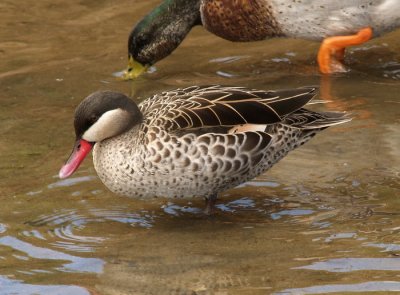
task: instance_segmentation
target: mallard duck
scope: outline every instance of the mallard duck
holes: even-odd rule
[[[281,159],[290,151],[300,146],[312,138],[318,132],[330,126],[343,123],[351,120],[346,114],[332,112],[318,113],[303,108],[316,94],[316,88],[304,88],[274,91],[252,90],[241,87],[213,86],[196,86],[159,93],[149,98],[138,105],[124,94],[108,91],[95,92],[83,100],[76,109],[74,122],[76,141],[71,155],[59,173],[60,178],[66,178],[74,172],[93,147],[94,167],[102,182],[112,191],[118,194],[139,198],[158,197],[176,198],[202,196],[207,200],[207,212],[211,212],[218,193],[234,187],[255,177],[264,172]]]
[[[165,0],[138,23],[131,32],[128,40],[129,62],[128,68],[123,75],[126,80],[139,76],[147,67],[168,56],[177,48],[194,25],[201,25],[212,33],[227,40],[244,42],[262,40],[273,37],[303,38],[310,40],[322,41],[317,60],[321,72],[326,74],[345,70],[343,62],[345,47],[361,44],[369,40],[372,36],[377,37],[400,26],[400,0],[394,0],[299,0]]]

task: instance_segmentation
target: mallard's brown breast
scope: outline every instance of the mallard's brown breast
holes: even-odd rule
[[[281,30],[273,13],[272,7],[268,5],[268,1],[262,0],[203,0],[200,7],[203,25],[207,30],[225,39],[232,41],[253,41],[262,40],[268,37],[282,36]]]

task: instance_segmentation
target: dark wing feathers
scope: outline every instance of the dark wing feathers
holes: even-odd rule
[[[285,116],[298,110],[306,104],[316,95],[317,88],[302,88],[290,90],[268,91],[251,90],[241,87],[227,87],[215,85],[209,86],[195,86],[161,93],[146,100],[139,106],[148,125],[157,123],[160,127],[165,128],[169,125],[168,130],[219,126],[230,126],[248,123],[253,124],[269,124],[281,122]],[[160,118],[163,123],[160,124]]]
[[[281,117],[291,113],[301,108],[309,102],[316,94],[316,88],[303,88],[301,89],[283,90],[279,91],[280,98],[270,103],[269,106],[273,108]],[[302,90],[301,92],[298,90]]]

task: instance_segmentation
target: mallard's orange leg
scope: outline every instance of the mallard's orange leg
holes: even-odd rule
[[[337,50],[334,54],[335,59],[341,63],[345,62],[344,61],[345,51],[346,48],[341,48]]]
[[[372,36],[372,29],[369,27],[361,30],[355,35],[347,36],[337,36],[331,37],[324,39],[319,50],[318,55],[318,60],[320,71],[325,74],[328,74],[336,72],[341,72],[346,71],[344,67],[339,61],[343,60],[344,56],[345,47],[357,45],[367,42]]]

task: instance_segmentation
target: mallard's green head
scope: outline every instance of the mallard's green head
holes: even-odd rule
[[[145,71],[147,67],[168,56],[176,49],[194,25],[201,24],[200,9],[200,4],[201,0],[165,0],[162,4],[157,7],[146,16],[134,27],[129,36],[128,43],[129,63],[128,68],[124,74],[124,79],[130,79],[135,78]]]

